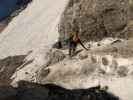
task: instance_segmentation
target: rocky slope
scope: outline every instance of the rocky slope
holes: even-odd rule
[[[112,1],[112,6],[108,5],[109,9],[113,7],[114,10],[110,12],[113,16],[104,16],[106,20],[105,20],[104,24],[111,35],[112,34],[117,33],[117,28],[126,23],[126,27],[120,31],[125,33],[123,38],[106,38],[108,37],[102,38],[104,35],[99,33],[102,39],[100,41],[94,41],[86,42],[86,47],[88,47],[90,51],[86,51],[79,46],[78,45],[77,53],[73,58],[69,58],[68,54],[68,50],[60,50],[52,48],[52,44],[54,44],[56,39],[58,39],[58,32],[57,27],[60,17],[62,22],[61,14],[63,11],[68,0],[58,0],[54,5],[52,0],[41,0],[39,1],[35,1],[24,11],[17,17],[16,17],[3,33],[0,36],[0,44],[1,42],[0,51],[0,74],[1,74],[0,78],[2,81],[1,85],[3,85],[6,81],[16,88],[20,91],[20,95],[15,89],[15,93],[19,95],[17,100],[25,100],[25,98],[33,98],[33,100],[37,97],[39,98],[38,100],[46,99],[46,100],[50,100],[53,96],[55,100],[61,98],[65,99],[66,94],[66,100],[70,100],[74,98],[76,100],[80,98],[83,100],[90,100],[86,95],[86,93],[84,98],[84,93],[77,91],[77,89],[83,89],[88,90],[88,88],[95,87],[101,85],[102,87],[106,86],[110,89],[107,90],[120,98],[120,99],[125,100],[132,100],[133,96],[133,90],[132,92],[133,84],[133,60],[132,62],[133,56],[133,40],[131,36],[127,41],[128,34],[126,33],[133,30],[133,22],[127,18],[128,10],[127,2],[124,0],[118,0],[116,4],[114,0],[106,0],[105,4]],[[40,90],[40,84],[52,84],[52,91],[48,86],[49,95],[48,96],[45,90],[46,89]],[[103,98],[101,94],[94,93],[97,92],[102,92],[100,91],[93,91],[92,95],[94,94],[94,99],[99,100],[96,96]],[[42,95],[46,93],[47,97],[52,95],[52,97],[47,99],[39,95],[37,91],[41,91]],[[62,96],[58,95],[54,96],[53,89],[57,89]],[[111,18],[118,21],[117,25],[114,27],[114,23],[110,22]],[[95,3],[101,3],[97,0],[89,0],[93,2],[92,6],[95,6]],[[118,19],[117,11],[122,14],[122,18]],[[88,4],[86,0],[82,0],[82,3]],[[56,88],[59,86],[66,88],[64,89]],[[75,4],[77,5],[78,0],[74,0]],[[24,83],[20,84],[21,80],[25,80]],[[97,40],[99,39],[99,36],[95,35]],[[28,94],[36,94],[34,97]],[[20,85],[25,87],[19,89]],[[100,28],[102,33],[104,28]],[[34,83],[38,83],[37,88]],[[103,22],[103,18],[99,17]],[[116,99],[109,99],[112,100],[118,100]],[[125,8],[121,5],[125,5]],[[36,8],[37,4],[39,8]],[[116,13],[117,17],[114,17]],[[19,24],[22,27],[18,27]],[[57,86],[53,85],[54,84],[59,85]],[[77,92],[75,94],[75,88]],[[67,6],[72,6],[71,4]],[[123,10],[126,12],[121,12]],[[99,7],[97,4],[96,9],[97,7]],[[104,4],[102,7],[104,8]],[[121,20],[124,18],[125,20]],[[66,90],[67,92],[63,92]],[[40,14],[40,16],[37,15]]]
[[[42,50],[41,52],[36,54],[37,56],[33,59],[32,63],[30,63],[17,71],[16,72],[12,77],[11,79],[13,79],[12,85],[17,86],[17,82],[21,80],[25,80],[31,82],[35,82],[43,84],[50,83],[52,83],[57,84],[70,89],[81,88],[85,88],[100,85],[98,84],[105,86],[105,85],[109,86],[109,91],[113,92],[114,93],[122,99],[125,100],[131,100],[132,96],[132,86],[131,84],[133,83],[132,78],[133,68],[132,63],[133,65],[132,58],[133,51],[132,50],[133,45],[132,44],[132,40],[126,42],[118,43],[112,39],[109,39],[101,41],[101,47],[96,45],[100,43],[93,43],[92,47],[91,47],[90,51],[86,52],[84,50],[79,53],[71,59],[67,56],[67,51],[51,50],[53,51],[47,50],[47,55],[44,55]],[[33,56],[29,55],[26,59],[25,61],[27,62],[31,60]],[[120,87],[123,92],[120,92]],[[82,50],[80,47],[79,46],[79,50]],[[54,62],[55,63],[50,63],[50,62]],[[61,53],[58,52],[63,52]],[[128,95],[127,93],[128,90]]]

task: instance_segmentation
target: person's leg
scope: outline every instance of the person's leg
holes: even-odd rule
[[[72,47],[72,55],[73,57],[76,53],[77,43],[75,42],[73,42]]]
[[[72,54],[72,49],[73,45],[72,47],[73,44],[71,40],[69,42],[69,55],[71,58]]]
[[[74,56],[76,50],[77,44],[77,43],[71,40],[70,39],[69,46],[69,56],[72,56],[70,57]]]

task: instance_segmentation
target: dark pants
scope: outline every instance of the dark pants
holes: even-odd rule
[[[77,44],[77,43],[73,41],[74,40],[70,38],[69,41],[69,56],[72,56],[70,57],[74,56],[76,50]]]

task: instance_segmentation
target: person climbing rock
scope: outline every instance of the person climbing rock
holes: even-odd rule
[[[76,48],[79,43],[85,50],[88,50],[88,47],[87,49],[81,41],[78,35],[78,33],[74,32],[70,33],[69,34],[69,56],[71,56],[71,57],[75,55]]]
[[[88,50],[88,47],[87,49],[81,41],[79,35],[78,35],[80,30],[79,25],[79,24],[76,19],[73,19],[71,24],[72,28],[72,32],[68,33],[69,41],[69,56],[71,56],[71,57],[75,55],[76,48],[79,43],[85,50]]]

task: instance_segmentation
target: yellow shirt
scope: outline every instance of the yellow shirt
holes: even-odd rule
[[[70,38],[72,38],[74,42],[78,42],[79,39],[77,33],[73,32],[69,34]]]

